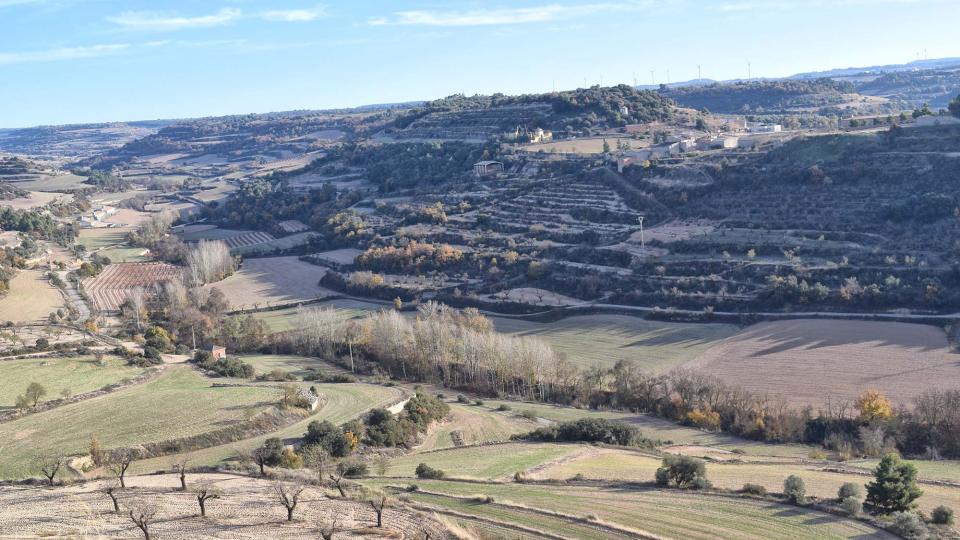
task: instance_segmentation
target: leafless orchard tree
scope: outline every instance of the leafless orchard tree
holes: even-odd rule
[[[201,517],[206,517],[206,504],[208,500],[214,500],[222,498],[223,495],[221,490],[216,486],[205,483],[193,486],[192,491],[198,502]]]
[[[57,475],[68,459],[63,453],[56,452],[47,454],[39,454],[33,458],[34,465],[43,475],[47,480],[49,485],[53,487]]]
[[[371,498],[367,501],[375,512],[377,517],[377,526],[378,528],[382,527],[382,517],[384,509],[387,503],[387,497],[384,495],[379,495]]]
[[[117,478],[121,488],[126,488],[125,481],[125,474],[130,466],[136,458],[135,453],[129,449],[124,448],[122,449],[117,449],[111,452],[108,458],[108,466]]]
[[[104,487],[101,490],[103,493],[110,497],[114,508],[114,512],[119,513],[120,511],[120,507],[119,500],[117,494],[119,490],[119,486],[115,484],[109,484]]]
[[[151,538],[149,527],[155,520],[159,510],[158,506],[152,502],[141,500],[133,500],[127,504],[128,517],[142,532],[144,536],[144,540],[150,540]]]
[[[304,462],[307,467],[316,472],[320,483],[322,484],[324,479],[324,469],[326,464],[329,459],[329,455],[325,449],[319,445],[310,445],[302,448],[302,453],[304,458]]]
[[[287,521],[292,521],[294,512],[299,502],[301,496],[307,487],[299,484],[291,485],[287,485],[280,482],[276,482],[273,489],[277,501],[287,510]]]
[[[342,499],[347,497],[343,484],[345,471],[338,468],[335,472],[330,474],[329,477],[339,492]]]
[[[176,458],[172,461],[171,468],[178,476],[180,483],[180,491],[187,491],[186,473],[189,460],[182,458]]]

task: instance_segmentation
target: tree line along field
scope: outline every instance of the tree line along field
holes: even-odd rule
[[[85,393],[135,378],[144,372],[143,368],[129,366],[125,360],[112,356],[105,356],[100,364],[92,354],[74,357],[32,358],[16,360],[1,360],[0,365],[3,375],[0,379],[0,410],[13,407],[17,396],[23,393],[30,382],[40,382],[46,389],[46,395],[42,401]]]

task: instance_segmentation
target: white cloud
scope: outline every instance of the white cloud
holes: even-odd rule
[[[318,6],[311,9],[270,10],[260,13],[259,17],[267,21],[284,22],[309,22],[326,15],[326,8],[322,6]]]
[[[135,11],[128,11],[115,16],[108,17],[107,20],[122,27],[138,30],[152,30],[163,31],[220,26],[228,24],[242,17],[242,10],[233,8],[224,8],[213,14],[191,17],[168,16],[157,12]]]
[[[49,62],[84,59],[112,55],[130,48],[130,44],[104,44],[88,46],[68,47],[36,51],[14,52],[0,52],[0,65],[27,63]]]
[[[481,9],[465,11],[441,11],[419,10],[394,12],[391,17],[381,17],[370,19],[367,24],[376,25],[409,25],[454,27],[463,26],[513,25],[545,22],[568,19],[602,13],[635,11],[651,7],[655,3],[649,0],[617,3],[571,4],[552,4],[527,8]]]

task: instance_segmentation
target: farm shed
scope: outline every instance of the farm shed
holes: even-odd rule
[[[477,162],[474,166],[474,174],[479,177],[497,174],[504,171],[503,163],[497,161],[488,160]]]

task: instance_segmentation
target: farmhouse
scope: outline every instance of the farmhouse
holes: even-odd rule
[[[497,161],[488,160],[484,161],[481,161],[474,164],[474,172],[476,176],[480,177],[498,174],[504,171],[503,163]]]
[[[213,359],[221,359],[226,358],[227,353],[225,347],[216,345],[212,345],[207,349]]]

